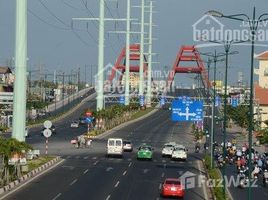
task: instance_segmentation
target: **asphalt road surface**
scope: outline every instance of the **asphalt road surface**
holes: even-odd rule
[[[76,136],[86,131],[86,127],[80,127],[77,129],[70,129],[70,121],[78,117],[83,109],[87,107],[95,107],[95,100],[87,103],[69,117],[55,124],[57,129],[57,134],[53,136],[49,139],[49,153],[62,156],[65,160],[61,165],[41,176],[17,191],[9,195],[6,199],[15,200],[15,199],[24,200],[34,199],[43,200],[54,200],[59,199],[68,200],[79,199],[106,200],[110,199],[121,200],[142,200],[161,199],[160,194],[161,185],[165,178],[177,178],[185,174],[190,172],[196,175],[203,174],[201,167],[200,154],[194,153],[194,147],[193,138],[190,134],[191,128],[191,123],[175,123],[170,120],[170,111],[164,110],[160,110],[144,120],[140,121],[119,129],[113,134],[94,140],[90,148],[80,149],[76,149],[70,144],[70,140]],[[134,152],[125,152],[123,158],[106,158],[106,145],[107,139],[112,136],[130,140],[134,143]],[[188,148],[188,158],[186,162],[178,161],[173,161],[168,158],[162,158],[161,154],[162,146],[167,142],[172,141],[183,144]],[[152,161],[138,161],[136,158],[137,147],[142,143],[148,143],[154,147],[154,153]],[[207,199],[205,190],[202,184],[196,182],[192,188],[186,189],[185,199],[194,200]],[[41,135],[40,129],[36,128],[30,131],[30,136],[27,140],[30,144],[44,152],[45,140]],[[189,96],[194,94],[189,91]]]

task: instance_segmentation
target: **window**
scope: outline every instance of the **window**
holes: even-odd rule
[[[114,146],[114,140],[110,140],[108,144],[110,146]]]
[[[121,146],[122,144],[120,140],[116,140],[116,146]]]
[[[265,68],[264,71],[264,76],[268,76],[268,68]]]

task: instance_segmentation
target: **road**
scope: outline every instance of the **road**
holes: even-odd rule
[[[193,139],[190,133],[191,130],[190,123],[175,123],[170,120],[170,111],[160,110],[144,120],[140,121],[119,129],[113,135],[113,137],[119,137],[133,141],[134,147],[134,152],[125,152],[123,158],[105,158],[106,143],[108,136],[95,140],[89,149],[75,149],[69,143],[70,139],[75,135],[82,133],[87,128],[70,129],[68,121],[86,107],[95,105],[94,101],[88,103],[82,107],[71,117],[56,124],[58,133],[50,139],[49,147],[49,152],[62,156],[65,160],[61,165],[36,179],[24,187],[7,197],[6,199],[18,199],[22,200],[31,199],[50,199],[54,200],[59,199],[113,199],[117,200],[136,199],[162,199],[159,195],[161,184],[165,178],[172,177],[179,177],[186,172],[191,172],[197,175],[203,174],[200,164],[200,155],[193,153],[194,149]],[[161,158],[161,151],[163,144],[170,141],[174,141],[184,144],[188,149],[188,158],[187,162],[172,161],[168,158]],[[136,149],[140,144],[145,142],[154,146],[154,156],[152,161],[136,161]],[[185,199],[206,199],[206,194],[203,187],[195,187],[187,189]],[[44,146],[44,139],[39,140],[41,137],[38,129],[33,129],[31,135],[28,141],[35,147],[39,147]]]

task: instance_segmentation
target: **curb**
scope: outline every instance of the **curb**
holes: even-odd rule
[[[155,109],[148,113],[136,119],[129,121],[123,123],[117,126],[116,126],[113,128],[95,137],[96,138],[101,139],[115,132],[116,130],[117,129],[122,128],[131,124],[137,122],[150,116],[157,112],[159,110],[158,108],[160,107],[155,107]]]
[[[209,196],[209,200],[216,200],[216,198],[211,187],[206,187],[206,191],[208,192]],[[205,173],[206,179],[209,180],[208,172],[205,166],[204,160],[202,158],[202,166]]]
[[[12,191],[14,188],[20,184],[21,184],[37,175],[39,173],[47,169],[57,163],[61,160],[62,160],[58,155],[57,157],[50,161],[44,164],[36,169],[29,172],[18,179],[1,188],[0,189],[0,195],[3,195],[4,193]]]

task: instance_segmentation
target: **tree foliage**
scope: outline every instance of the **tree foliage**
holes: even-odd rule
[[[229,105],[227,107],[227,115],[228,119],[232,119],[236,124],[243,128],[247,128],[249,124],[249,107],[244,105],[240,105],[236,107],[233,107]]]

